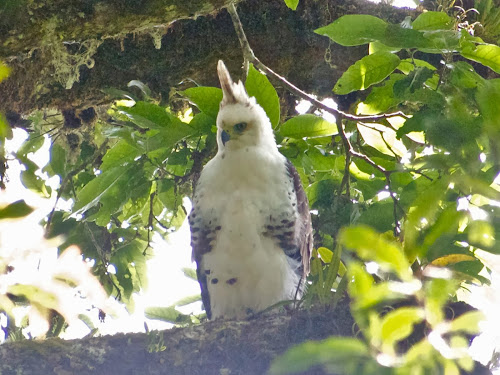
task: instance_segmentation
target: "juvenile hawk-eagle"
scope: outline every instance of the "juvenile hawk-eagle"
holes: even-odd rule
[[[223,62],[218,62],[218,73],[223,93],[217,120],[217,133],[218,153],[205,166],[196,185],[192,211],[189,217],[191,229],[193,257],[197,264],[197,272],[204,307],[209,318],[241,318],[264,309],[283,300],[289,300],[301,295],[303,280],[309,271],[309,262],[312,246],[312,230],[308,202],[296,169],[278,150],[270,121],[262,107],[257,104],[254,97],[249,97],[241,81],[234,84]]]

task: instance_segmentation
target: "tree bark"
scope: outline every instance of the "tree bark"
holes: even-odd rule
[[[216,85],[216,61],[223,58],[232,72],[237,72],[242,60],[242,54],[229,16],[224,9],[230,0],[205,0],[193,1],[149,0],[139,1],[97,0],[77,1],[51,0],[42,5],[28,5],[28,14],[24,2],[7,0],[7,5],[0,9],[0,58],[12,68],[12,75],[0,85],[0,111],[26,114],[36,109],[51,108],[85,108],[112,100],[102,90],[108,88],[126,89],[128,82],[135,79],[142,81],[167,102],[174,89],[182,89],[181,81],[192,80],[201,85]],[[366,46],[348,49],[328,42],[327,38],[314,34],[314,29],[327,24],[344,14],[360,13],[377,15],[392,22],[400,22],[411,11],[359,0],[330,0],[326,1],[302,0],[295,12],[286,7],[283,0],[246,0],[238,3],[238,10],[251,45],[259,59],[303,89],[319,95],[330,95],[335,81],[348,66],[366,53]],[[331,61],[324,61],[330,49]]]
[[[0,348],[0,374],[5,375],[18,374],[29,375],[42,374],[46,375],[93,374],[119,375],[138,374],[199,375],[261,375],[266,374],[273,359],[295,344],[310,340],[324,339],[332,335],[353,336],[354,322],[350,314],[348,304],[344,302],[334,310],[323,309],[293,311],[286,315],[280,314],[265,315],[248,321],[214,321],[199,325],[146,334],[142,333],[122,334],[77,340],[65,341],[58,339],[51,339],[43,341],[25,341],[3,344]],[[322,368],[316,368],[306,374],[324,374]],[[157,345],[161,340],[165,350],[158,350],[162,345]]]

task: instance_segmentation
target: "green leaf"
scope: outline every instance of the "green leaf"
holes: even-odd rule
[[[34,164],[28,160],[25,163],[25,165],[30,165],[27,170],[21,172],[21,181],[24,186],[28,189],[40,194],[46,198],[50,197],[50,188],[46,187],[44,180],[34,173],[38,168],[35,164],[35,168],[30,166]]]
[[[120,185],[120,181],[135,167],[137,166],[132,163],[126,166],[120,166],[107,170],[96,177],[83,187],[81,191],[77,195],[77,200],[73,208],[73,214],[81,214],[98,203],[99,203],[100,199],[108,195],[112,197],[115,191],[114,187]]]
[[[223,96],[221,88],[209,87],[195,87],[187,89],[183,92],[189,100],[199,108],[202,112],[211,117],[215,119],[217,116],[219,109],[219,105],[221,101]]]
[[[469,64],[463,61],[457,61],[449,65],[450,67],[450,74],[449,78],[451,83],[460,88],[466,88],[468,89],[477,87],[484,82],[484,78],[475,72],[474,68]]]
[[[483,312],[475,310],[477,311],[471,311],[467,312],[456,318],[450,323],[450,327],[449,332],[463,332],[474,335],[480,333],[480,329],[479,324],[480,322],[485,320],[485,316]]]
[[[433,327],[442,322],[444,319],[443,307],[450,298],[456,291],[462,280],[452,279],[434,278],[425,284],[426,300],[425,311],[426,309],[426,319],[429,323]]]
[[[490,44],[481,44],[474,47],[469,45],[468,45],[460,52],[462,56],[466,58],[480,63],[490,68],[497,73],[500,73],[500,47],[496,45]]]
[[[489,222],[481,220],[475,220],[469,224],[467,228],[468,242],[473,245],[484,249],[488,249],[493,247],[496,241],[495,236],[495,231],[493,226]]]
[[[122,288],[122,294],[126,303],[130,300],[132,293],[147,288],[148,281],[147,274],[146,258],[144,254],[146,243],[140,240],[134,240],[117,249],[111,258],[110,263],[114,265],[116,269],[116,278]]]
[[[381,86],[373,87],[372,89],[364,101],[359,103],[356,110],[357,114],[363,114],[367,115],[378,114],[386,111],[400,103],[402,99],[394,96],[394,86],[396,82],[405,78],[403,74],[392,73],[389,78],[390,79],[385,80]],[[398,67],[400,70],[401,64]]]
[[[424,310],[422,308],[414,307],[401,307],[386,314],[383,318],[381,324],[381,334],[383,342],[383,346],[391,349],[396,342],[405,338],[411,334],[413,330],[413,326],[423,320],[425,316]]]
[[[187,278],[192,279],[190,280],[198,281],[197,275],[196,274],[196,270],[191,268],[185,268],[187,267],[183,268],[182,267],[182,271]]]
[[[18,150],[16,154],[17,154],[18,158],[22,158],[20,159],[24,161],[29,153],[33,153],[40,149],[44,143],[45,139],[43,136],[39,135],[32,135],[31,137],[24,142]]]
[[[101,171],[105,171],[112,168],[122,166],[134,161],[133,160],[141,154],[141,150],[135,147],[134,147],[124,140],[120,140],[110,149],[106,153],[102,159],[102,163],[100,167]]]
[[[0,141],[4,142],[3,141],[3,139],[12,139],[13,135],[12,129],[4,115],[0,112]]]
[[[53,142],[50,149],[50,160],[46,167],[42,170],[45,171],[51,176],[58,175],[62,177],[66,175],[67,163],[69,162],[66,157],[66,150],[62,146],[57,143]]]
[[[395,271],[403,281],[411,278],[411,273],[409,269],[409,264],[400,247],[396,242],[391,242],[369,227],[361,226],[343,228],[339,234],[339,242],[348,248],[354,250],[363,259],[367,261],[376,261],[382,269]]]
[[[0,60],[0,82],[2,81],[10,75],[11,69],[4,63]]]
[[[333,251],[325,247],[319,247],[317,250],[320,256],[324,263],[330,263],[332,259],[333,255]]]
[[[302,158],[302,163],[305,169],[305,165],[304,164],[307,159],[307,163],[309,163],[312,170],[311,172],[328,172],[336,169],[336,156],[328,154],[324,154],[319,150],[317,148],[311,147],[307,152]]]
[[[281,125],[279,132],[281,136],[291,138],[317,137],[338,134],[337,126],[321,117],[310,114],[304,114],[293,117]]]
[[[420,14],[412,23],[412,28],[416,30],[430,30],[449,29],[452,27],[453,23],[451,19],[447,14],[443,12],[428,11]]]
[[[202,134],[207,134],[211,133],[212,127],[216,125],[216,123],[215,118],[210,116],[203,112],[200,112],[194,116],[189,125],[199,133]]]
[[[433,71],[437,70],[434,66],[426,61],[418,59],[413,58],[413,59],[409,58],[407,59],[402,60],[397,68],[397,69],[401,71],[405,74],[407,75],[417,67],[428,68],[426,69],[433,70]]]
[[[493,79],[485,81],[482,85],[479,86],[476,96],[476,100],[479,105],[480,112],[484,120],[484,122],[487,132],[494,136],[498,136],[500,133],[498,129],[498,124],[500,124],[500,106],[497,104],[500,103],[500,79]]]
[[[397,156],[401,157],[406,156],[407,150],[403,143],[396,138],[396,132],[390,128],[377,124],[368,124],[358,123],[358,130],[366,143],[367,144],[382,153],[391,156]]]
[[[315,33],[327,36],[335,42],[345,46],[353,46],[365,44],[383,39],[386,31],[387,23],[381,19],[370,15],[345,15],[328,25],[315,30]]]
[[[138,101],[133,107],[118,106],[119,112],[125,115],[133,122],[141,128],[150,129],[164,129],[170,126],[174,122],[176,121],[181,122],[177,118],[168,112],[165,108],[152,103],[142,101]]]
[[[325,365],[330,369],[334,366],[338,368],[349,368],[354,364],[358,364],[361,360],[370,358],[369,349],[363,341],[355,338],[345,338],[334,337],[321,341],[309,341],[291,348],[281,356],[277,358],[271,363],[270,374],[292,374],[305,372],[314,366]]]
[[[350,282],[348,286],[349,288],[349,294],[354,298],[364,298],[364,296],[372,296],[371,292],[374,286],[374,280],[372,276],[366,271],[364,266],[358,262],[350,263],[348,269],[349,278]]]
[[[441,53],[441,47],[449,45],[453,42],[455,47],[458,47],[458,33],[454,32],[450,37],[441,35],[448,30],[439,30],[440,35],[426,35],[433,32],[429,30],[425,35],[421,32],[417,30],[402,27],[398,24],[388,24],[384,21],[376,17],[368,15],[346,15],[341,17],[329,25],[315,30],[316,33],[327,36],[334,41],[345,46],[353,46],[365,44],[373,42],[379,42],[388,47],[393,47],[390,50],[405,48],[413,48],[426,49],[430,52],[435,53]],[[388,51],[388,49],[381,48],[377,48],[377,51]]]
[[[299,3],[299,0],[284,0],[286,5],[291,9],[295,11]]]
[[[145,309],[145,314],[146,318],[151,319],[158,320],[174,324],[187,323],[191,322],[189,315],[185,315],[178,311],[172,306],[168,307],[149,307]]]
[[[249,96],[256,98],[257,102],[265,111],[274,130],[279,123],[280,117],[280,102],[276,91],[265,75],[261,73],[250,63],[248,74],[245,84],[245,87]]]
[[[357,224],[362,224],[370,226],[374,228],[380,232],[385,232],[393,229],[394,221],[394,204],[392,199],[385,199],[385,200],[371,204],[367,210],[362,212]],[[374,182],[370,181],[369,184]]]
[[[6,206],[0,207],[0,219],[18,218],[26,216],[31,213],[34,209],[26,204],[24,200],[19,200]]]
[[[378,52],[364,57],[349,68],[340,78],[333,89],[336,94],[343,95],[359,90],[363,90],[374,84],[380,82],[396,69],[400,62],[400,59],[394,54],[386,52]]]
[[[38,304],[46,308],[57,310],[60,306],[59,300],[56,295],[36,286],[32,285],[18,284],[7,286],[7,292],[13,295],[25,297],[27,299],[32,303]]]

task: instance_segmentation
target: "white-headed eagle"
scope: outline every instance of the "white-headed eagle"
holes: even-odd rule
[[[304,279],[309,271],[310,256],[313,242],[311,221],[307,198],[295,167],[278,150],[270,121],[262,107],[256,101],[254,97],[249,97],[241,81],[234,84],[223,62],[218,62],[218,73],[223,93],[217,120],[217,133],[218,153],[205,166],[196,184],[192,211],[189,217],[193,258],[197,264],[197,274],[201,289],[201,295],[208,318],[243,318],[249,314],[258,312],[280,301],[294,299],[295,295],[301,296]]]

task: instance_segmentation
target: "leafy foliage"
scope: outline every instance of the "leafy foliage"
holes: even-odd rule
[[[388,23],[375,17],[363,15],[345,16],[315,31],[345,46],[370,44],[371,54],[358,61],[345,72],[333,88],[336,94],[346,94],[355,90],[368,90],[367,94],[352,107],[360,115],[391,114],[362,121],[342,120],[349,144],[345,161],[352,178],[339,186],[352,200],[328,199],[326,195],[319,208],[319,230],[335,238],[336,253],[344,248],[355,252],[356,257],[347,264],[348,289],[352,302],[351,311],[363,336],[357,339],[335,338],[316,343],[306,343],[292,349],[274,362],[270,372],[278,374],[300,372],[321,364],[327,371],[346,373],[456,373],[473,370],[473,362],[466,350],[470,334],[479,333],[478,324],[485,316],[474,310],[451,320],[446,319],[444,311],[462,285],[488,283],[484,265],[475,255],[477,249],[497,254],[498,213],[495,207],[499,199],[498,162],[491,153],[499,144],[498,79],[486,79],[475,71],[480,63],[497,73],[498,47],[471,35],[444,12],[425,12],[417,18],[410,29]],[[427,337],[414,338],[414,325],[424,325],[431,331]],[[344,225],[359,224],[344,229],[337,235],[337,223],[342,220],[340,207],[346,207],[348,212],[343,221]],[[425,56],[440,53],[446,64],[434,67]],[[309,196],[314,206],[317,199],[309,187]],[[330,237],[323,235],[325,244],[331,243]],[[309,290],[319,289],[315,280]]]

